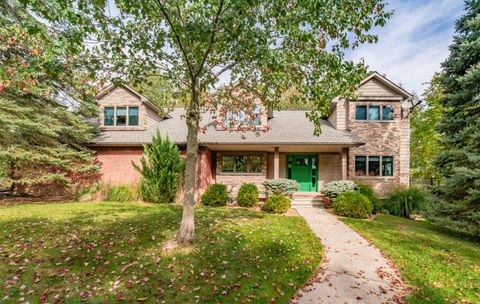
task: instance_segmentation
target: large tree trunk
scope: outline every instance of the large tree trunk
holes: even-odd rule
[[[199,110],[199,94],[200,88],[198,79],[192,81],[192,91],[190,104],[187,110],[186,117],[186,121],[188,130],[187,137],[187,155],[185,175],[185,198],[181,225],[176,238],[178,242],[187,244],[193,241],[194,237],[194,214],[195,194],[196,170],[198,146],[198,131],[200,115]]]

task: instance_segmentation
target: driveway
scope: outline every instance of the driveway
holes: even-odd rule
[[[402,296],[408,292],[398,273],[387,259],[382,256],[381,252],[350,228],[324,209],[319,207],[297,207],[299,214],[304,217],[325,247],[325,257],[319,273],[311,284],[304,286],[292,303],[403,303]]]

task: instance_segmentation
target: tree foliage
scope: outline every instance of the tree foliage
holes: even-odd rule
[[[32,184],[54,181],[67,184],[74,175],[95,170],[89,150],[80,145],[92,138],[95,129],[84,121],[92,112],[94,90],[89,84],[89,74],[85,73],[82,66],[67,48],[62,36],[48,31],[46,27],[40,24],[21,8],[16,1],[7,1],[0,4],[0,163],[8,164],[8,172],[3,183],[14,182],[21,184]]]
[[[161,203],[171,203],[174,199],[181,180],[181,173],[183,173],[184,164],[180,157],[180,152],[177,145],[166,138],[162,138],[160,133],[157,130],[157,134],[153,137],[151,145],[144,145],[144,152],[145,156],[142,156],[140,160],[140,166],[133,162],[131,163],[134,167],[141,175],[140,188],[140,192],[144,200],[148,202]]]
[[[411,139],[410,143],[411,159],[410,161],[411,173],[414,178],[419,178],[426,179],[439,177],[439,172],[432,162],[435,158],[442,150],[441,139],[441,135],[437,129],[439,123],[445,114],[446,108],[440,103],[444,98],[444,94],[442,84],[442,78],[441,74],[435,74],[431,81],[427,90],[423,95],[424,101],[425,102],[414,108],[411,120]]]
[[[201,108],[221,105],[232,110],[242,107],[241,111],[254,111],[256,105],[235,104],[228,98],[217,98],[213,104],[205,97],[224,84],[226,79],[221,75],[228,75],[227,83],[238,83],[248,88],[261,98],[265,105],[272,105],[287,89],[295,87],[301,100],[313,102],[317,111],[308,114],[320,132],[318,118],[322,112],[328,112],[331,99],[337,95],[350,96],[365,73],[365,68],[362,63],[358,64],[344,60],[344,49],[357,46],[362,43],[376,41],[376,36],[368,33],[375,26],[382,26],[391,14],[384,9],[385,3],[381,0],[330,1],[326,2],[297,0],[288,2],[275,0],[247,1],[225,0],[179,1],[147,0],[116,0],[114,9],[112,2],[93,0],[76,1],[54,0],[23,0],[29,8],[48,20],[58,30],[66,30],[70,35],[73,48],[83,47],[86,42],[92,42],[89,48],[95,59],[91,66],[106,72],[112,72],[112,76],[123,76],[124,81],[130,79],[139,82],[151,75],[160,73],[178,91],[185,91],[189,99],[186,100],[187,150],[184,215],[177,238],[180,242],[190,242],[194,235],[193,204]]]
[[[433,222],[456,231],[477,235],[480,230],[480,92],[480,47],[479,43],[480,31],[480,0],[470,0],[465,2],[466,13],[456,22],[456,32],[453,43],[450,47],[450,55],[443,65],[443,84],[445,96],[441,103],[447,108],[447,113],[442,119],[439,126],[439,131],[442,137],[443,152],[439,154],[435,160],[435,165],[444,178],[444,183],[434,191],[441,200],[436,200],[431,203],[426,216]]]
[[[443,82],[445,97],[442,102],[444,106],[448,108],[448,114],[444,116],[440,123],[439,128],[443,138],[444,151],[436,158],[435,163],[438,169],[445,178],[445,185],[438,192],[449,202],[462,201],[476,208],[480,208],[480,88],[478,84],[480,80],[480,47],[477,42],[480,34],[480,1],[466,1],[466,14],[456,22],[456,33],[453,43],[450,47],[450,55],[443,65],[444,75]]]

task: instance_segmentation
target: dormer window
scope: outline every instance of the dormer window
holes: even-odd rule
[[[250,127],[252,126],[257,127],[261,127],[262,110],[260,105],[257,105],[253,113],[254,118],[252,120],[248,120],[247,114],[242,109],[234,113],[230,112],[227,112],[223,125],[227,128],[244,127]]]
[[[118,107],[104,107],[104,126],[115,126],[119,127],[128,126],[139,126],[139,107],[134,107],[120,106]]]

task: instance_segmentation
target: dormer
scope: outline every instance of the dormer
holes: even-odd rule
[[[151,124],[162,120],[168,117],[163,110],[151,102],[145,97],[127,85],[116,86],[110,85],[97,95],[99,107],[99,125],[102,130],[145,130]]]
[[[261,130],[267,126],[268,116],[267,108],[263,104],[260,98],[254,93],[245,89],[237,87],[232,88],[228,95],[234,103],[238,103],[233,110],[231,105],[232,101],[229,102],[230,107],[219,105],[216,112],[216,130],[225,130],[227,131],[232,130],[252,131]]]

